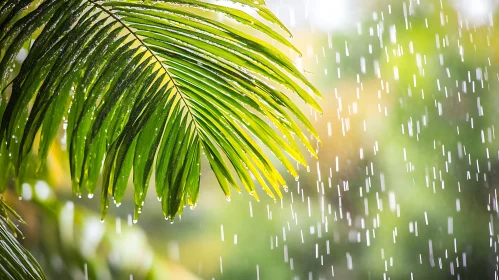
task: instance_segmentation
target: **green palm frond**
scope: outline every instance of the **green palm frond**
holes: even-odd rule
[[[25,223],[16,212],[9,206],[5,202],[2,196],[0,194],[0,279],[33,279],[40,280],[46,278],[38,263],[37,262],[27,249],[24,248],[14,237],[18,233],[22,234],[9,216],[13,216],[22,223]],[[6,229],[9,228],[11,232]]]
[[[271,197],[281,196],[280,190],[286,183],[263,150],[263,145],[273,153],[293,176],[297,176],[292,160],[306,164],[298,143],[302,143],[314,156],[315,152],[301,126],[318,137],[312,125],[285,92],[294,92],[319,112],[320,108],[314,97],[320,95],[285,54],[262,38],[272,39],[279,45],[296,50],[287,38],[289,32],[265,6],[263,1],[242,0],[232,1],[255,10],[255,16],[225,5],[223,1],[179,0],[145,1],[51,0],[7,0],[0,3],[0,88],[4,89],[0,105],[0,163],[2,188],[9,177],[23,171],[35,145],[39,159],[44,161],[63,121],[65,126],[74,194],[80,195],[85,189],[92,195],[102,173],[102,209],[105,216],[110,193],[116,203],[121,203],[132,169],[136,211],[139,215],[154,169],[156,193],[161,200],[165,217],[172,218],[182,211],[184,204],[195,205],[198,198],[202,153],[206,157],[226,196],[230,197],[230,187],[238,189],[239,184],[256,197],[254,180],[259,183]],[[23,46],[30,49],[16,77],[11,74],[13,61]]]

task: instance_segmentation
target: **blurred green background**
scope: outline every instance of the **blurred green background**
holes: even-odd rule
[[[46,173],[24,184],[21,199],[12,190],[6,198],[27,222],[23,243],[40,262],[50,279],[459,279],[498,279],[499,258],[497,248],[499,227],[497,198],[499,158],[499,144],[495,137],[499,114],[499,54],[497,0],[410,0],[406,1],[332,0],[268,0],[267,4],[295,34],[292,40],[303,52],[303,57],[292,57],[324,95],[322,117],[296,100],[309,115],[320,134],[319,161],[309,157],[309,168],[300,168],[300,178],[287,177],[289,188],[281,202],[262,196],[259,203],[246,193],[233,196],[231,203],[227,202],[210,170],[203,170],[200,200],[195,210],[187,210],[172,224],[164,219],[154,194],[150,194],[138,223],[132,222],[133,198],[130,191],[120,207],[113,205],[104,223],[99,222],[99,199],[72,198],[62,130],[60,143],[52,148]]]

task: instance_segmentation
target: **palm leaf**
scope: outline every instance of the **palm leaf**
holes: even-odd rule
[[[5,202],[2,196],[0,194],[0,275],[1,279],[16,279],[20,280],[27,279],[46,279],[44,274],[39,265],[34,258],[14,237],[19,233],[22,235],[18,228],[10,218],[9,215],[13,216],[22,223],[25,223],[16,212],[9,206]],[[11,231],[10,233],[7,229],[7,226]]]
[[[231,186],[238,190],[240,184],[257,198],[255,181],[262,186],[271,197],[281,196],[280,188],[286,183],[262,147],[277,157],[293,176],[298,176],[291,161],[307,164],[298,144],[302,143],[311,154],[316,154],[301,126],[317,136],[311,124],[285,92],[294,92],[316,110],[321,110],[314,98],[320,94],[296,68],[291,60],[276,47],[266,42],[269,38],[281,46],[296,50],[286,37],[290,33],[265,6],[263,1],[238,0],[234,2],[255,10],[257,16],[223,5],[224,1],[214,2],[195,0],[132,1],[62,0],[9,0],[0,5],[0,88],[4,89],[0,105],[0,166],[4,171],[0,176],[2,187],[12,174],[18,175],[36,145],[42,164],[63,120],[65,124],[74,194],[79,195],[85,190],[92,195],[102,173],[102,211],[105,216],[110,193],[116,204],[121,202],[132,170],[136,209],[136,217],[140,213],[154,168],[156,193],[161,201],[165,217],[172,218],[187,204],[194,206],[198,198],[202,153],[206,157],[225,195],[229,198]],[[12,63],[22,46],[31,48],[17,75],[10,80]],[[216,20],[220,14],[224,20]]]

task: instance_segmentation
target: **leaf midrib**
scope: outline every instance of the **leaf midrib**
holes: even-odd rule
[[[100,4],[93,0],[85,0],[103,11],[124,27],[132,36],[136,38],[141,45],[146,48],[146,50],[150,53],[166,74],[172,82],[176,92],[178,93],[182,102],[187,109],[188,114],[195,126],[195,133],[199,136],[197,137],[203,138],[202,135],[198,132],[200,129],[197,122],[196,118],[192,112],[188,102],[171,74],[163,64],[162,62],[143,40],[126,24],[119,18]]]

